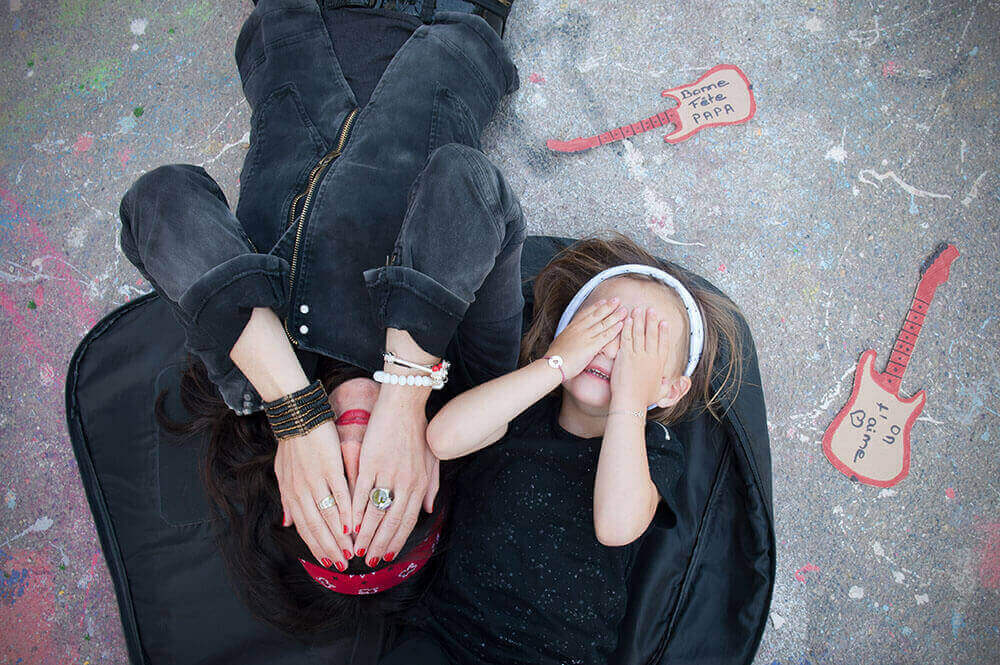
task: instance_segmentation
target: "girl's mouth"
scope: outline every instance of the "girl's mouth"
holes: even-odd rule
[[[595,368],[587,368],[584,373],[589,373],[602,380],[610,382],[610,376],[599,370]]]

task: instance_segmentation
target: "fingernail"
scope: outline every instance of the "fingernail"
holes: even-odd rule
[[[346,569],[346,564],[342,562],[338,561],[336,564],[337,569],[342,572]]]
[[[348,528],[346,524],[344,525],[343,526],[343,532],[344,534],[348,534]]]
[[[395,555],[393,552],[389,552],[385,554],[384,559],[387,562],[391,562]]]
[[[353,554],[348,549],[344,549],[343,552],[345,559],[349,559],[352,558]]]
[[[360,533],[361,527],[360,523],[355,526],[355,533]]]
[[[326,558],[322,558],[321,561],[324,567],[329,567],[333,565],[333,563],[330,559]]]
[[[357,556],[362,557],[364,556],[365,552],[365,548],[358,548],[356,551]]]
[[[369,567],[375,567],[379,561],[379,557],[372,557],[368,562]]]

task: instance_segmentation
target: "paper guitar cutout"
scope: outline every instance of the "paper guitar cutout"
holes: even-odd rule
[[[941,244],[921,268],[922,276],[905,321],[898,335],[884,373],[874,371],[875,350],[868,349],[861,355],[855,374],[853,392],[850,399],[825,432],[822,443],[825,455],[836,468],[853,480],[880,487],[889,487],[899,482],[908,474],[910,462],[910,432],[927,399],[923,389],[907,399],[899,396],[900,384],[937,286],[947,281],[951,262],[960,255],[955,246]]]
[[[663,137],[665,141],[672,144],[685,140],[701,130],[710,127],[745,123],[755,114],[756,106],[751,84],[743,72],[735,65],[723,64],[713,68],[693,83],[662,91],[661,95],[677,102],[677,106],[637,122],[625,125],[595,136],[577,138],[569,141],[549,140],[545,143],[552,151],[573,152],[581,151],[626,138],[657,128],[672,125],[675,130]]]

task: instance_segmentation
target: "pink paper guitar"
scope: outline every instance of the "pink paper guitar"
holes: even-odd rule
[[[870,349],[862,354],[855,373],[853,392],[850,399],[825,432],[822,443],[825,455],[836,468],[853,480],[880,487],[889,487],[899,482],[908,474],[910,462],[910,432],[926,401],[926,395],[923,389],[907,399],[899,396],[900,384],[937,286],[948,280],[950,265],[960,252],[952,245],[942,244],[921,268],[922,275],[906,319],[898,335],[884,373],[874,371],[876,352]]]
[[[598,135],[573,139],[569,141],[549,140],[545,143],[551,150],[563,152],[577,152],[627,138],[657,128],[673,125],[674,130],[663,138],[667,143],[677,143],[708,127],[746,123],[755,114],[756,106],[751,84],[743,72],[735,65],[723,64],[713,68],[693,83],[662,91],[661,95],[677,101],[677,106],[637,122],[621,126]]]

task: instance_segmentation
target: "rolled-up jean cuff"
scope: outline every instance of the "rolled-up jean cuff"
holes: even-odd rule
[[[254,307],[270,307],[280,316],[284,313],[288,299],[287,277],[289,268],[286,260],[270,254],[248,253],[236,256],[208,270],[181,295],[178,305],[202,335],[209,337],[226,353],[230,351],[246,325]]]
[[[470,304],[432,278],[412,268],[401,266],[388,266],[363,271],[373,308],[376,325],[385,328],[391,327],[407,331],[420,347],[428,353],[441,357]]]

